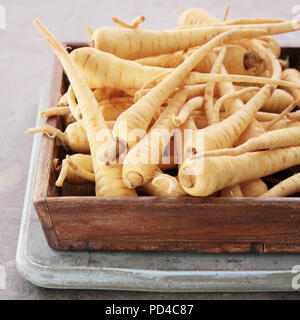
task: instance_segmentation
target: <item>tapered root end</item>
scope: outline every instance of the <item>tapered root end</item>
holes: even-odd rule
[[[63,185],[66,179],[68,174],[69,166],[67,162],[65,161],[67,160],[63,160],[61,167],[61,170],[58,178],[55,184],[57,188],[58,187],[63,187]]]
[[[50,41],[49,37],[49,35],[51,39],[51,35],[50,33],[41,22],[38,18],[37,18],[33,20],[33,24],[40,33],[45,37],[47,41]]]
[[[88,26],[87,29],[87,31],[91,39],[93,36],[93,32],[92,28]]]
[[[144,180],[141,174],[137,172],[133,171],[131,171],[130,173],[129,171],[124,181],[125,185],[129,188],[135,188],[140,186],[143,185]]]
[[[33,131],[30,127],[30,129],[28,129],[24,132],[27,134],[32,134],[36,132],[33,132]]]
[[[37,18],[35,18],[32,22],[37,28],[41,26],[41,23],[39,19]]]
[[[196,182],[196,178],[194,174],[193,175],[193,171],[188,168],[185,168],[179,172],[179,178],[181,185],[185,187],[186,188],[192,188],[195,186]]]
[[[32,134],[39,133],[43,132],[43,128],[41,127],[38,127],[34,128],[30,128],[27,130],[26,131],[27,134]]]
[[[42,113],[41,111],[39,115],[41,119],[47,119],[48,118],[48,114],[44,111],[42,111]]]
[[[178,14],[182,14],[185,10],[180,4],[179,6],[178,4],[177,9]]]

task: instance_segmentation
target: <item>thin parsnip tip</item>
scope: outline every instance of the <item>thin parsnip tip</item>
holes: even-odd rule
[[[27,134],[31,134],[36,132],[32,132],[34,131],[30,128],[31,129],[28,129],[24,132]]]
[[[87,28],[86,28],[88,33],[91,38],[92,38],[93,34],[93,32],[92,28],[88,26]]]

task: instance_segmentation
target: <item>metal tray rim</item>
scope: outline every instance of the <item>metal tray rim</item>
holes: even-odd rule
[[[32,203],[32,192],[38,155],[38,148],[40,139],[40,135],[36,135],[33,140],[33,144],[27,183],[20,229],[16,259],[17,270],[22,276],[34,285],[47,288],[76,289],[124,290],[137,291],[166,292],[241,292],[294,291],[291,285],[291,279],[292,275],[290,266],[276,270],[272,270],[267,268],[258,270],[236,270],[228,271],[216,270],[186,271],[156,270],[149,270],[121,268],[99,268],[88,266],[58,268],[32,259],[27,254],[27,250],[28,232],[30,224],[30,219],[34,209]],[[45,96],[49,89],[45,86],[41,93],[39,105],[39,109],[45,105]],[[300,255],[295,255],[295,265],[300,264]],[[209,256],[201,253],[201,257]],[[243,255],[236,254],[233,256],[238,257]],[[41,120],[37,119],[37,126]],[[279,260],[281,255],[276,255]],[[110,253],[113,255],[118,253]]]

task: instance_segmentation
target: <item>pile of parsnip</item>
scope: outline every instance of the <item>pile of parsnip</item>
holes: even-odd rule
[[[66,127],[64,132],[47,124],[41,127],[29,129],[30,133],[42,132],[59,143],[65,148],[67,155],[63,161],[55,160],[53,164],[58,176],[56,185],[61,188],[65,181],[71,184],[84,184],[95,181],[95,196],[133,197],[143,194],[165,197],[197,196],[250,197],[283,197],[300,192],[300,173],[281,181],[270,190],[262,179],[286,169],[300,165],[300,111],[296,111],[300,98],[300,71],[289,68],[288,60],[280,60],[281,50],[279,44],[270,36],[300,30],[300,21],[287,21],[276,19],[252,18],[233,20],[219,20],[204,10],[198,9],[181,10],[178,25],[172,29],[163,31],[144,30],[139,25],[146,19],[141,15],[129,24],[113,16],[116,27],[104,27],[94,31],[88,28],[91,38],[90,47],[75,49],[70,54],[36,18],[33,23],[50,45],[59,59],[70,82],[68,90],[61,98],[58,106],[41,112],[41,117],[45,119],[54,116],[63,116]]]

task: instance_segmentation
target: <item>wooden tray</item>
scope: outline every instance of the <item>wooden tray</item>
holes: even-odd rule
[[[67,184],[61,189],[55,187],[56,175],[52,166],[53,159],[58,158],[62,159],[64,152],[61,147],[56,145],[55,141],[42,136],[38,162],[38,166],[33,199],[35,208],[44,231],[45,236],[50,247],[57,250],[142,251],[182,251],[216,253],[300,253],[300,198],[256,199],[242,198],[238,199],[216,198],[160,198],[152,197],[126,198],[95,197],[93,193],[94,185],[74,186]],[[57,105],[60,95],[65,92],[67,84],[60,63],[55,58],[49,105],[53,106]],[[291,66],[299,67],[298,48],[285,48],[282,53],[290,56]],[[61,118],[53,117],[46,123],[64,130]],[[85,45],[81,44],[68,43],[73,48]]]

